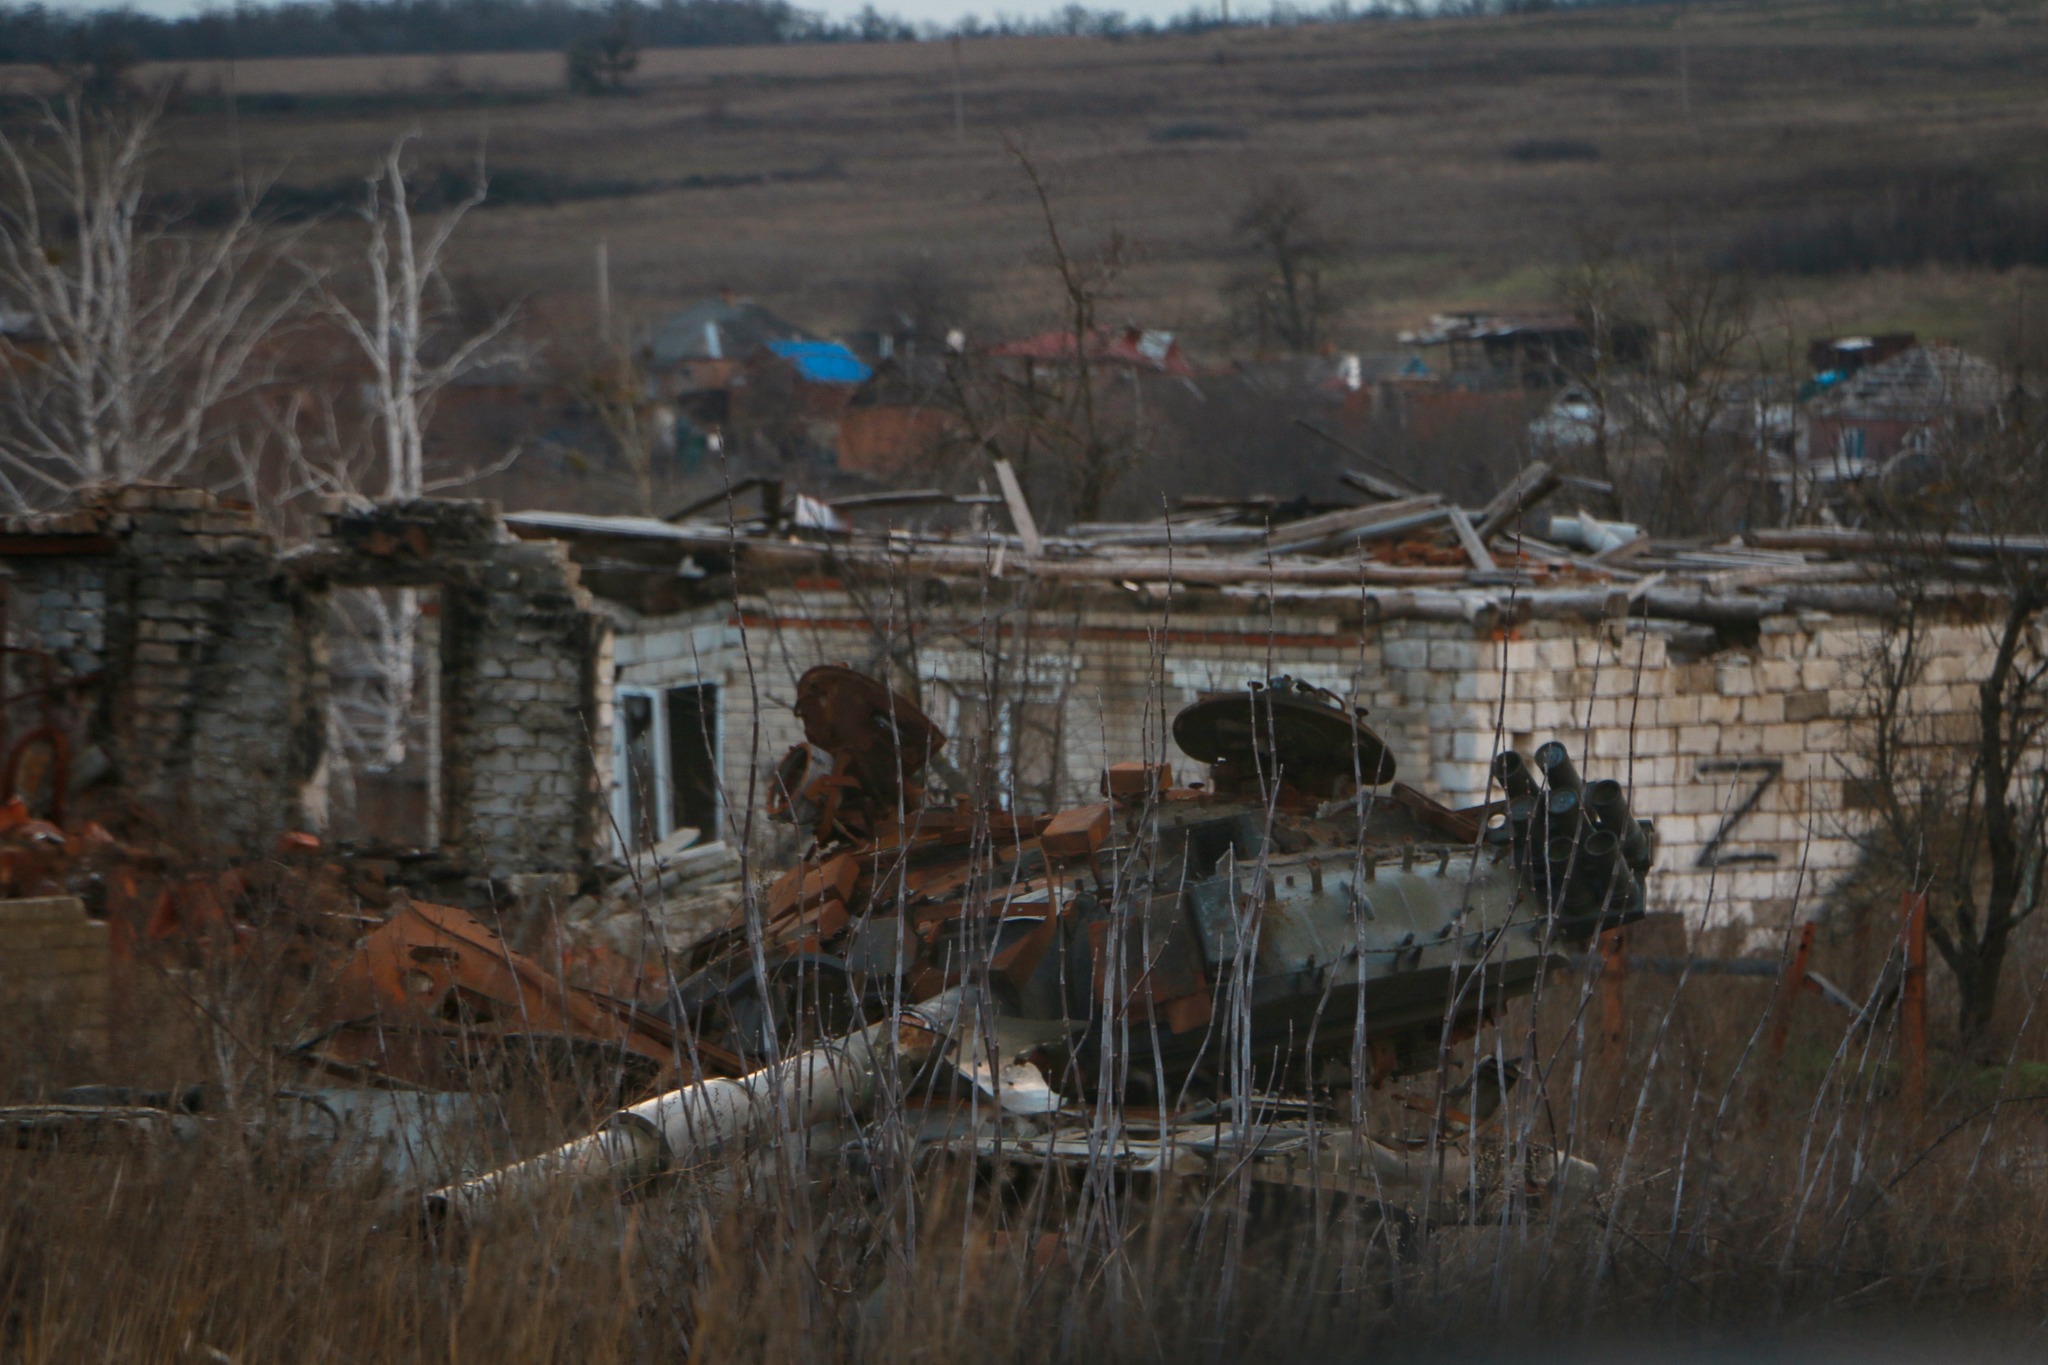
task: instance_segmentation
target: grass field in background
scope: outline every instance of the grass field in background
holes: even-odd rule
[[[1313,185],[1356,248],[1345,346],[1384,348],[1395,329],[1441,307],[1542,304],[1551,272],[1591,236],[1713,260],[1759,223],[1878,202],[1897,177],[1976,169],[2023,193],[2037,183],[2048,143],[2047,38],[2039,8],[1710,4],[1499,19],[1323,26],[1139,39],[995,39],[963,43],[959,81],[965,135],[955,136],[951,47],[944,43],[649,51],[634,95],[604,100],[561,94],[559,59],[535,53],[253,61],[235,66],[236,118],[227,113],[225,63],[183,68],[184,110],[166,128],[165,183],[218,189],[241,166],[305,185],[356,175],[394,135],[417,127],[423,166],[468,165],[481,147],[505,182],[542,175],[558,190],[480,215],[464,229],[463,270],[489,296],[529,296],[543,313],[588,311],[597,239],[608,241],[614,287],[628,316],[647,317],[727,284],[825,330],[856,325],[883,281],[910,264],[964,283],[989,326],[1025,325],[1054,307],[1035,207],[1006,139],[1025,147],[1049,177],[1068,233],[1083,247],[1119,231],[1130,257],[1110,305],[1119,318],[1180,330],[1215,352],[1234,213],[1263,176],[1292,173]],[[1938,269],[1758,282],[1797,327],[1851,330],[1909,327],[1989,345],[2017,296],[2014,276]],[[17,91],[49,78],[19,67],[0,74]],[[1545,159],[1544,142],[1579,143],[1567,159]]]

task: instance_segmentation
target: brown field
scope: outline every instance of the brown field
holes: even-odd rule
[[[1864,200],[1897,171],[1980,166],[2022,186],[2042,168],[2048,97],[2039,77],[2048,48],[2041,8],[1723,5],[1494,19],[1318,27],[1120,41],[1006,38],[963,46],[964,137],[954,136],[950,47],[941,44],[678,50],[647,53],[637,95],[604,101],[559,93],[559,61],[549,53],[241,62],[232,77],[243,103],[238,128],[212,94],[229,86],[222,63],[183,70],[188,109],[168,126],[166,176],[186,184],[225,184],[235,158],[304,185],[349,177],[400,130],[418,127],[424,165],[466,165],[481,143],[496,171],[632,182],[623,194],[501,207],[465,227],[464,270],[491,295],[528,294],[545,314],[587,308],[596,240],[608,241],[615,288],[641,318],[727,284],[823,328],[854,326],[882,280],[922,257],[978,289],[983,314],[1010,326],[1052,307],[1035,208],[1005,138],[1027,146],[1050,178],[1069,232],[1086,244],[1119,230],[1132,257],[1110,309],[1118,316],[1191,334],[1213,355],[1233,214],[1253,184],[1278,171],[1313,181],[1357,247],[1347,345],[1385,347],[1394,328],[1442,306],[1539,304],[1586,233],[1713,258],[1744,228],[1773,216]],[[1988,344],[2027,279],[1928,269],[1909,273],[1761,282],[1768,305],[1799,329],[1899,328]],[[1505,149],[1539,135],[1592,143],[1597,159],[1517,161]],[[767,177],[754,183],[676,188],[685,177]],[[14,70],[16,89],[43,78]]]

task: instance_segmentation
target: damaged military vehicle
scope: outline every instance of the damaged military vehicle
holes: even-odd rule
[[[1582,1192],[1595,1175],[1586,1163],[1520,1140],[1506,1162],[1479,1160],[1480,1135],[1517,1073],[1507,1058],[1481,1057],[1458,1090],[1441,1090],[1422,1135],[1365,1136],[1347,1116],[1357,1095],[1405,1076],[1443,1071],[1450,1049],[1583,950],[1591,936],[1642,916],[1655,832],[1633,816],[1620,783],[1582,778],[1563,744],[1497,756],[1498,801],[1455,810],[1400,782],[1390,749],[1343,698],[1284,676],[1196,700],[1173,719],[1172,740],[1207,776],[1183,783],[1158,759],[1113,764],[1100,775],[1100,801],[1043,815],[928,797],[921,779],[945,737],[911,701],[850,668],[818,667],[800,679],[795,706],[806,737],[773,770],[769,810],[807,838],[806,854],[681,960],[669,1008],[687,1084],[617,1114],[592,1135],[558,1151],[434,1193],[434,1207],[466,1213],[519,1189],[563,1179],[642,1181],[784,1133],[830,1142],[886,1106],[912,1108],[917,1139],[1040,1168],[1106,1162],[1122,1171],[1200,1175],[1228,1161],[1257,1180],[1329,1188],[1465,1189],[1484,1169],[1491,1199]]]

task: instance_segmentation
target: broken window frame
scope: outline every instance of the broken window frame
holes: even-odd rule
[[[721,839],[725,812],[723,761],[724,748],[723,684],[709,679],[664,683],[662,693],[664,757],[669,765],[663,788],[670,804],[671,831],[684,821],[679,774],[675,762],[677,752],[674,719],[680,693],[699,693],[694,709],[699,717],[709,717],[701,732],[709,784],[710,810],[699,827],[701,843]]]
[[[362,585],[338,587],[327,595],[325,632],[328,643],[326,721],[330,747],[341,768],[329,771],[330,802],[339,796],[336,780],[356,784],[347,802],[352,839],[373,837],[420,849],[439,849],[448,828],[444,672],[443,590],[440,585]],[[409,836],[372,835],[363,813],[363,779],[387,776],[402,786],[413,780],[403,773],[409,757],[416,750],[419,760],[420,820]],[[395,668],[377,650],[389,647],[393,638],[403,640],[412,660],[408,668]],[[397,762],[376,762],[370,741],[381,721]],[[396,705],[375,702],[374,691],[359,685],[381,678],[385,688],[400,687],[404,700]],[[370,612],[377,629],[363,630],[360,615],[351,627],[351,604],[380,601],[384,604]],[[391,639],[378,635],[379,628],[397,632]],[[345,658],[353,647],[358,657]]]
[[[713,817],[699,833],[700,841],[709,842],[721,837],[725,805],[722,775],[724,724],[721,686],[715,679],[693,679],[654,683],[621,683],[613,689],[612,778],[608,802],[613,826],[610,841],[616,854],[626,855],[665,839],[679,827],[671,719],[672,693],[694,691],[708,693],[710,722],[707,747],[713,781]],[[634,842],[630,758],[627,729],[627,699],[646,699],[651,715],[648,749],[652,756],[651,787],[656,803],[651,837],[643,844]]]

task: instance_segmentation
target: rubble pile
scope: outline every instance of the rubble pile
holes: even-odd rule
[[[658,1018],[582,979],[617,967],[566,951],[557,959],[519,954],[475,912],[426,898],[448,887],[437,859],[416,853],[328,848],[308,833],[286,834],[267,857],[240,860],[224,868],[200,868],[173,846],[126,844],[89,819],[68,829],[31,817],[19,797],[0,805],[0,901],[64,904],[112,936],[113,952],[122,959],[146,956],[170,972],[236,957],[296,979],[312,1004],[312,1031],[289,1052],[293,1062],[365,1083],[465,1090],[486,1054],[517,1047],[599,1055],[641,1089],[672,1073],[677,1051],[672,1033]],[[736,898],[737,860],[723,844],[699,848],[655,884],[653,906],[670,887],[681,905],[724,918]]]
[[[917,779],[945,738],[910,701],[846,667],[820,666],[799,680],[796,705],[807,738],[776,767],[769,812],[805,831],[812,851],[689,953],[669,1013],[739,1058],[770,1059],[811,1021],[830,1031],[881,1010],[887,1002],[986,981],[1007,1014],[1060,1026],[1078,1040],[1067,1060],[1077,1078],[1094,1073],[1103,1043],[1086,1035],[1108,1009],[1131,1010],[1154,1026],[1151,1086],[1229,1088],[1205,1045],[1235,990],[1260,1048],[1277,1046],[1310,1075],[1320,1045],[1349,1054],[1340,1029],[1321,1043],[1302,1031],[1322,1009],[1349,1018],[1356,996],[1387,1050],[1386,1075],[1425,1064],[1400,1054],[1402,1027],[1419,1024],[1415,1057],[1431,1057],[1452,981],[1467,969],[1495,975],[1500,990],[1522,990],[1544,968],[1554,942],[1577,941],[1642,914],[1651,847],[1616,781],[1585,782],[1560,744],[1500,757],[1503,799],[1457,811],[1398,781],[1389,748],[1341,698],[1283,677],[1198,701],[1175,717],[1174,742],[1208,769],[1208,782],[1178,785],[1169,766],[1135,761],[1104,772],[1101,803],[1043,814],[926,803]],[[1402,990],[1366,989],[1378,977],[1398,977]]]
[[[588,584],[601,596],[655,614],[679,608],[678,582],[717,585],[730,575],[809,575],[849,571],[910,572],[931,580],[1013,577],[1153,597],[1206,590],[1228,600],[1353,603],[1370,619],[1506,624],[1536,618],[1632,618],[1666,631],[1746,629],[1789,610],[1884,615],[1898,606],[1887,563],[1904,551],[1943,565],[1941,591],[1968,595],[1998,557],[2048,555],[2048,540],[1951,536],[1920,540],[1826,527],[1755,531],[1725,543],[1651,537],[1636,526],[1587,513],[1536,515],[1539,504],[1568,495],[1598,497],[1538,459],[1482,507],[1468,508],[1383,475],[1346,470],[1344,477],[1367,500],[1337,508],[1266,498],[1187,498],[1172,514],[1152,522],[1080,524],[1058,534],[1040,532],[1020,492],[1006,487],[1010,532],[986,522],[987,497],[926,491],[853,497],[834,504],[765,487],[757,513],[724,496],[663,519],[537,511],[508,513],[506,525],[523,538],[568,542]],[[930,511],[927,525],[865,525],[865,513]],[[947,513],[969,512],[966,526],[950,524]]]
[[[724,841],[702,839],[698,830],[686,826],[632,857],[623,871],[611,879],[600,894],[577,897],[563,912],[562,936],[566,953],[587,956],[601,950],[626,960],[643,961],[690,946],[726,922],[742,903],[740,856]]]

